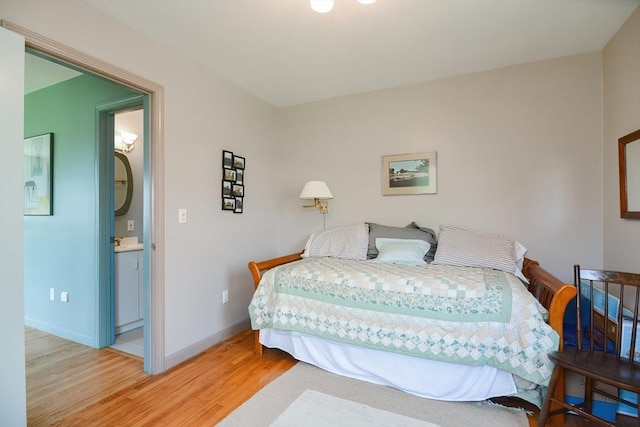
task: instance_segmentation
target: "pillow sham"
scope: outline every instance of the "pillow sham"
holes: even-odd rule
[[[419,227],[414,221],[405,227],[399,227],[387,226],[374,223],[367,223],[369,230],[369,237],[367,255],[367,259],[372,259],[377,257],[379,252],[374,241],[378,238],[413,239],[426,241],[430,246],[428,252],[424,255],[424,260],[428,263],[433,261],[436,251],[438,243],[436,239],[436,234],[432,229]]]
[[[368,239],[368,230],[365,223],[355,225],[346,227],[338,227],[316,233],[311,234],[305,246],[302,258],[315,257],[334,257],[338,258],[364,260],[367,258]]]
[[[512,239],[496,234],[486,233],[449,226],[441,226],[438,243],[439,243],[434,259],[434,264],[444,264],[462,266],[493,268],[511,273],[528,283],[518,266],[522,261],[527,249],[521,244]]]
[[[402,239],[376,238],[376,247],[379,252],[377,257],[370,262],[388,263],[408,265],[418,266],[427,264],[423,258],[430,249],[430,244],[423,240],[411,239]]]

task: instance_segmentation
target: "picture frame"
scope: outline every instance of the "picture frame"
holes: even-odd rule
[[[232,187],[232,195],[235,197],[244,197],[244,187],[243,185],[233,184]]]
[[[224,173],[223,180],[229,181],[233,182],[236,181],[236,170],[234,169],[225,169],[227,168],[223,169]]]
[[[222,183],[221,188],[222,210],[231,211],[234,213],[243,213],[244,197],[245,157],[236,155],[232,151],[226,150],[222,150]]]
[[[244,170],[245,168],[245,158],[240,156],[234,155],[233,156],[233,166],[235,169]]]
[[[243,211],[243,197],[237,197],[236,196],[235,201],[234,213],[242,213]]]
[[[386,155],[382,157],[382,193],[384,196],[391,195],[437,194],[437,156],[435,151],[433,152],[427,152],[408,154]]]
[[[233,157],[234,157],[232,152],[225,150],[223,150],[222,162],[223,169],[229,169],[233,168]]]
[[[53,133],[46,133],[24,139],[23,175],[24,177],[24,207],[23,214],[30,216],[49,216],[53,215]]]
[[[222,199],[222,210],[234,211],[235,209],[235,205],[236,199],[231,197],[230,198],[224,197]]]
[[[222,197],[231,197],[232,195],[232,187],[233,183],[230,181],[223,180],[222,183]]]

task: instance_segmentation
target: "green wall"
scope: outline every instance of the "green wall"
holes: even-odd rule
[[[53,132],[53,216],[24,216],[25,312],[25,324],[86,345],[98,347],[98,314],[96,309],[98,296],[98,231],[97,220],[98,152],[96,107],[138,94],[125,87],[88,75],[83,75],[29,94],[25,96],[25,137]],[[61,291],[69,292],[69,303],[60,302]],[[55,288],[55,302],[49,299],[49,288]]]

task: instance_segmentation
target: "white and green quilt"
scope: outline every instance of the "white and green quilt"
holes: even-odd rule
[[[443,265],[409,266],[332,258],[309,258],[274,268],[265,273],[249,307],[253,329],[269,328],[301,332],[344,343],[442,361],[472,365],[489,365],[504,370],[533,383],[546,386],[553,367],[546,354],[558,348],[558,335],[545,321],[547,313],[516,276],[498,270]]]

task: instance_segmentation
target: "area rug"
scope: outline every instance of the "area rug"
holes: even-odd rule
[[[394,389],[336,375],[322,370],[314,366],[300,362],[261,390],[222,421],[220,427],[289,427],[302,425],[312,427],[312,420],[320,420],[318,425],[341,426],[334,423],[336,413],[342,411],[342,420],[349,416],[348,423],[343,425],[351,427],[364,426],[382,426],[463,427],[472,425],[476,427],[529,427],[525,411],[484,402],[444,402],[417,397]],[[372,424],[371,417],[378,420],[377,416],[387,418],[380,418],[382,424]],[[301,416],[304,422],[300,424]]]

